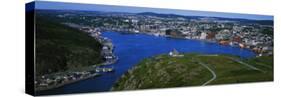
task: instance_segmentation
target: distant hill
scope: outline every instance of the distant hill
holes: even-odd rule
[[[102,45],[96,40],[92,37],[90,36],[86,33],[81,31],[61,24],[55,20],[53,19],[48,18],[48,16],[39,16],[39,14],[36,18],[36,71],[36,75],[41,75],[59,72],[73,69],[96,64],[103,62],[103,59],[100,53]]]
[[[160,55],[150,58],[145,59],[138,64],[133,68],[123,75],[115,84],[112,89],[113,91],[118,90],[130,90],[139,89],[162,88],[174,87],[191,86],[196,86],[218,84],[241,83],[246,82],[273,81],[273,56],[266,56],[248,59],[240,60],[238,57],[226,55],[211,55],[189,54],[184,54],[184,57],[174,57],[167,55]]]
[[[202,18],[202,16],[187,16],[172,14],[163,14],[151,12],[142,12],[144,13],[139,13],[136,15],[141,15],[154,16],[166,18],[182,18],[191,19],[195,19]]]
[[[255,23],[263,25],[273,25],[273,21],[271,20],[251,20],[247,19],[233,18],[229,18],[215,17],[220,20],[225,20],[238,21],[244,23]]]
[[[170,14],[162,14],[151,12],[142,12],[144,13],[139,13],[136,15],[141,15],[154,16],[166,18],[179,18],[192,19],[197,19],[206,17],[204,16],[186,16],[182,15]],[[273,21],[271,20],[251,20],[247,19],[235,18],[231,18],[215,17],[209,17],[211,18],[215,18],[219,20],[223,20],[238,21],[244,23],[255,23],[263,25],[273,25]]]

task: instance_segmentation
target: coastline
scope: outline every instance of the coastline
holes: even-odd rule
[[[105,33],[101,35],[107,37],[111,39],[111,38],[111,37],[107,35],[111,35],[115,33],[116,34],[121,35],[123,35],[118,32],[108,32],[110,31],[106,32],[102,31],[102,33]],[[145,36],[152,36],[150,35],[144,35],[146,34],[140,35],[133,35],[132,33],[132,36],[140,37]],[[120,64],[123,65],[123,64],[126,65],[120,61],[124,61],[125,60],[121,60],[117,63],[121,63],[117,65],[113,64],[116,66],[119,66]],[[93,83],[94,85],[98,85],[99,87],[99,84],[104,84],[101,82],[97,82],[99,83]],[[158,39],[163,39],[169,41],[171,39],[164,39],[166,37],[159,38],[161,37],[157,38]],[[99,77],[105,78],[103,77],[108,75],[109,74],[106,74]],[[91,79],[88,79],[94,81],[97,79],[95,78]],[[69,86],[73,89],[74,89],[76,88],[71,86],[73,85]],[[179,39],[182,40],[189,40],[187,39]],[[117,48],[115,52],[118,51],[119,51]],[[117,55],[121,58],[123,57],[121,56]],[[84,81],[81,81],[81,83],[84,83]],[[79,84],[80,84],[80,82],[76,82]],[[195,43],[199,42],[199,40],[197,41],[196,39],[197,42]],[[99,64],[100,67],[102,64]],[[107,67],[111,67],[109,66],[104,66]],[[64,88],[60,88],[58,89],[63,89]],[[50,91],[46,91],[45,93],[48,92]],[[128,36],[126,35],[124,34],[124,36]],[[149,37],[152,39],[155,39],[153,38]],[[50,90],[51,92],[54,90]],[[116,39],[114,38],[112,38],[112,39]],[[56,90],[57,90],[57,89],[53,89]],[[153,35],[152,37],[154,37]],[[118,54],[117,52],[116,54]],[[75,82],[74,84],[76,84]],[[42,92],[44,93],[44,91]],[[106,34],[107,33],[109,34]],[[117,71],[117,68],[116,69]],[[105,84],[106,86],[106,83]]]
[[[101,33],[106,32],[112,32],[128,34],[141,34],[153,36],[158,37],[162,37],[178,39],[182,39],[186,40],[186,38],[182,37],[176,37],[168,35],[165,35],[157,36],[151,33],[139,32],[140,33],[128,32],[117,31],[110,30],[106,30],[102,31],[83,31],[89,33],[92,37],[98,40],[103,46],[103,47],[107,46],[109,51],[101,51],[104,52],[111,52],[111,55],[113,60],[107,61],[104,62],[97,66],[96,67],[107,65],[109,65],[115,63],[118,59],[119,58],[112,53],[114,49],[114,45],[112,44],[111,40],[105,37],[100,36]],[[45,88],[39,88],[35,90],[38,92],[48,90],[61,87],[65,85],[71,84],[77,82],[88,79],[94,77],[98,76],[102,76],[102,74],[96,73],[96,75],[91,75],[84,78],[74,80],[51,86],[49,86]],[[199,39],[187,39],[189,40],[193,40],[205,42],[212,43],[220,44],[219,43],[218,41],[211,41]],[[252,51],[251,49],[243,48],[240,49],[246,49]],[[234,47],[236,46],[226,45],[229,46]]]
[[[111,41],[111,40],[105,37],[100,36],[100,34],[96,34],[101,32],[91,32],[83,31],[86,33],[90,33],[90,37],[91,36],[97,40],[101,43],[103,48],[106,47],[108,47],[108,49],[102,49],[101,53],[106,53],[101,55],[105,58],[105,61],[102,63],[91,66],[87,69],[91,69],[89,70],[81,71],[79,72],[84,72],[88,73],[85,75],[81,75],[85,77],[76,78],[71,80],[66,79],[68,78],[63,78],[67,80],[65,81],[60,82],[62,83],[57,83],[55,80],[55,84],[51,85],[43,86],[44,87],[35,85],[35,92],[45,91],[57,88],[70,84],[84,80],[91,78],[98,77],[96,76],[101,76],[103,75],[99,72],[113,72],[114,70],[114,68],[103,68],[98,66],[102,66],[109,65],[116,63],[118,59],[118,57],[113,54],[114,46]],[[68,73],[67,72],[69,71],[64,71],[66,72],[59,72],[62,73],[66,73],[65,76],[71,75],[71,77],[74,76],[75,73],[71,72],[74,74]],[[110,59],[106,58],[110,56],[111,57]],[[91,72],[95,72],[96,73],[91,73]],[[48,78],[47,80],[49,80]],[[35,83],[36,85],[36,82]]]
[[[59,84],[46,87],[42,88],[43,87],[39,88],[36,88],[35,91],[37,92],[44,91],[57,88],[62,87],[62,86],[71,84],[77,82],[91,78],[92,78],[102,75],[97,73],[96,73],[94,74],[93,74],[89,76],[82,78],[74,80],[69,81],[64,83]]]

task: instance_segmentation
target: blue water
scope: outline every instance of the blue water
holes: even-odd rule
[[[245,58],[254,57],[256,53],[254,53],[249,50],[245,49],[241,49],[237,47],[226,46],[220,45],[216,43],[211,43],[197,40],[175,39],[174,38],[158,37],[142,34],[123,34],[115,32],[102,32],[102,36],[106,37],[112,40],[112,41],[115,46],[114,53],[118,56],[119,60],[114,64],[112,64],[115,68],[115,72],[111,73],[107,73],[95,78],[93,78],[64,86],[60,88],[50,90],[38,93],[41,94],[58,94],[67,93],[96,92],[109,91],[112,86],[113,86],[114,82],[118,80],[122,74],[139,62],[145,58],[165,53],[168,54],[168,52],[173,50],[174,48],[180,52],[192,52],[206,54],[229,54],[239,56]]]

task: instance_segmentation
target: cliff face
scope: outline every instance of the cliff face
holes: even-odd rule
[[[257,58],[247,59],[240,60],[238,57],[225,55],[209,55],[189,54],[185,54],[181,57],[176,57],[165,55],[161,55],[151,58],[146,59],[141,62],[122,76],[116,83],[112,89],[113,90],[132,90],[137,89],[160,88],[174,87],[189,86],[196,86],[216,84],[239,83],[246,82],[273,81],[273,71],[272,67],[273,65],[273,61],[272,56],[266,56]]]
[[[68,27],[53,19],[48,18],[48,16],[39,16],[39,14],[36,18],[36,67],[36,75],[41,75],[59,72],[61,71],[65,71],[70,69],[82,67],[97,64],[103,62],[103,61],[102,57],[100,53],[101,51],[101,47],[102,47],[100,43],[92,37],[90,36],[86,33],[74,28]]]

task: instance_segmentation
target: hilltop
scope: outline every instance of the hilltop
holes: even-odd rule
[[[184,54],[184,56],[176,57],[171,56],[167,55],[160,55],[150,58],[145,59],[138,64],[133,68],[123,75],[116,83],[112,89],[113,91],[118,90],[132,90],[137,89],[160,88],[174,87],[191,86],[211,85],[216,84],[239,83],[247,82],[273,81],[273,56],[266,56],[258,57],[247,59],[240,59],[239,57],[226,55],[212,55],[190,54]]]

